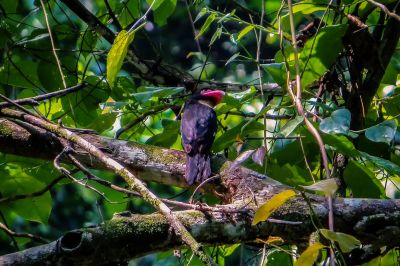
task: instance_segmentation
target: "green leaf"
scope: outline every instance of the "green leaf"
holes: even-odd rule
[[[238,41],[251,31],[255,28],[255,25],[249,25],[243,29],[239,34],[237,38],[237,42]]]
[[[349,131],[351,118],[351,114],[349,110],[347,109],[338,109],[332,113],[330,117],[323,119],[320,124],[320,130],[325,133],[330,134],[345,134]]]
[[[113,44],[107,56],[107,79],[112,87],[116,77],[122,65],[128,50],[129,46],[133,40],[135,32],[133,31],[129,33],[125,30],[121,30],[115,39]]]
[[[137,101],[141,103],[145,103],[149,101],[152,97],[157,97],[161,98],[170,96],[175,95],[182,92],[185,89],[182,87],[145,87],[143,91],[137,93],[133,93],[132,95]]]
[[[360,155],[365,158],[370,162],[381,168],[382,168],[389,173],[393,175],[400,175],[400,166],[388,160],[375,156],[373,156],[367,153],[359,151]]]
[[[4,64],[0,65],[0,83],[14,86],[22,88],[38,88],[42,86],[38,78],[37,74],[38,68],[38,64],[26,59],[22,59],[17,56],[11,57],[12,63],[7,60],[5,60]],[[14,66],[15,64],[18,68],[18,69]],[[23,60],[23,62],[20,61]]]
[[[385,190],[381,183],[377,179],[372,171],[365,166],[353,160],[350,160],[347,165],[344,172],[344,179],[347,185],[351,189],[353,197],[362,198],[385,198]]]
[[[318,6],[318,1],[312,0],[314,1],[304,1],[300,2],[295,5],[293,5],[293,12],[295,23],[296,24],[300,22],[305,16],[306,15],[314,13],[319,11],[323,11],[327,8],[324,6],[322,6],[323,4],[327,5],[323,1],[320,6],[319,4]],[[287,15],[282,16],[281,21],[282,30],[286,32],[290,32],[290,27],[289,14],[285,14]],[[278,29],[279,25],[277,21],[274,25]]]
[[[153,11],[159,8],[166,0],[146,0],[147,4],[150,6],[152,6],[152,9]]]
[[[180,124],[179,121],[172,120],[168,119],[163,119],[162,121],[162,125],[164,129],[162,133],[156,135],[150,138],[146,141],[146,144],[148,144],[169,148],[176,142],[179,135]]]
[[[233,143],[235,142],[238,136],[247,136],[249,133],[261,130],[265,129],[264,128],[263,124],[260,123],[256,121],[253,121],[249,124],[248,125],[245,130],[241,131],[242,127],[246,124],[247,121],[242,121],[241,123],[230,129],[226,131],[214,141],[212,148],[213,152],[218,152],[228,147]]]
[[[197,39],[205,33],[209,28],[213,21],[217,18],[216,14],[212,13],[206,20],[202,27],[201,28],[198,34],[195,38],[196,39]]]
[[[351,252],[353,249],[358,248],[361,246],[361,242],[353,236],[348,234],[337,232],[333,232],[329,230],[325,229],[319,229],[319,230],[324,237],[329,240],[337,242],[342,252],[347,253]]]
[[[236,53],[233,55],[226,61],[225,66],[234,61],[240,54],[240,52]]]
[[[240,247],[241,244],[235,244],[231,245],[226,245],[222,246],[222,253],[223,257],[225,257],[229,256],[239,247]]]
[[[207,8],[202,8],[201,10],[196,17],[193,23],[195,23],[206,14],[207,14],[208,10]]]
[[[40,61],[37,70],[38,71],[37,75],[39,79],[40,82],[47,91],[55,91],[59,89],[63,89],[63,84],[61,78],[60,73],[57,67],[55,67],[54,63],[49,63],[45,61]]]
[[[306,42],[304,47],[299,54],[299,62],[302,75],[301,82],[304,87],[306,87],[317,80],[335,63],[337,58],[343,47],[342,38],[347,29],[347,24],[342,24],[340,25],[328,26],[321,29],[318,34]],[[294,52],[292,46],[288,46],[284,48],[286,58],[290,67],[291,74],[294,75],[294,67],[295,63],[294,58]],[[278,51],[276,55],[275,54],[276,63],[284,62],[284,57],[282,51]]]
[[[311,179],[310,175],[303,165],[297,166],[299,165],[292,165],[293,161],[291,159],[290,162],[280,165],[268,163],[267,174],[272,178],[287,185],[294,186],[301,184],[305,184],[310,183]],[[295,159],[299,159],[299,154],[301,154],[301,149],[299,152],[294,154]],[[296,147],[300,145],[296,143]]]
[[[285,124],[279,132],[278,134],[284,136],[284,137],[288,137],[293,131],[295,131],[298,126],[304,121],[304,117],[302,116],[296,116],[295,118],[290,120],[290,121]]]
[[[322,134],[321,136],[323,139],[325,145],[337,152],[340,153],[344,154],[351,157],[358,156],[359,154],[357,150],[355,148],[352,142],[347,139],[347,138],[348,137],[329,134]]]
[[[91,53],[95,47],[98,40],[98,38],[96,32],[88,28],[82,37],[81,43],[82,51],[83,56],[86,57],[91,54]]]
[[[297,266],[312,266],[316,260],[320,250],[324,248],[325,246],[318,242],[310,246],[303,252],[294,265]]]
[[[163,0],[161,5],[157,8],[153,8],[154,12],[154,21],[160,26],[162,26],[166,24],[167,20],[171,15],[174,11],[176,6],[177,0]]]
[[[286,75],[285,64],[283,63],[272,63],[270,64],[263,64],[261,65],[266,72],[271,75],[272,79],[281,86],[286,83]]]
[[[307,41],[300,55],[300,63],[303,74],[302,79],[302,85],[307,86],[319,78],[335,63],[337,58],[343,47],[342,38],[347,29],[346,23],[341,25],[335,25],[322,28],[318,34],[313,38]]]
[[[219,39],[222,33],[222,27],[219,27],[215,32],[212,37],[210,42],[209,45],[210,46],[218,39]]]
[[[365,131],[365,136],[370,140],[376,142],[382,142],[386,143],[390,145],[390,144],[394,138],[397,129],[397,125],[395,120],[388,120],[369,128]]]
[[[66,122],[66,125],[71,126],[76,126],[80,127],[89,128],[99,121],[97,120],[101,114],[100,104],[106,101],[109,96],[109,91],[105,88],[101,88],[103,89],[81,90],[77,92],[73,95],[74,96],[70,95],[62,98],[61,101],[63,109],[73,121],[69,123],[63,119],[63,122]],[[99,78],[95,77],[90,77],[86,80],[89,84],[94,85],[98,82]],[[63,117],[66,118],[67,116]]]
[[[270,215],[277,209],[281,206],[289,199],[295,196],[297,194],[292,190],[285,190],[274,196],[269,200],[257,209],[252,222],[252,225],[255,225],[263,221],[267,220]]]
[[[335,179],[332,178],[330,179],[323,180],[308,186],[300,186],[308,190],[317,191],[323,192],[325,195],[330,196],[334,195],[334,194],[338,188],[338,187],[337,183]]]
[[[29,194],[43,189],[46,185],[46,183],[38,180],[33,173],[32,175],[18,163],[9,163],[2,169],[0,169],[0,173],[2,177],[0,180],[0,194],[5,197],[24,194]],[[52,203],[50,192],[46,192],[38,197],[24,199],[16,201],[10,203],[0,204],[0,210],[8,216],[12,213],[15,213],[25,219],[42,223],[47,223],[51,211]]]

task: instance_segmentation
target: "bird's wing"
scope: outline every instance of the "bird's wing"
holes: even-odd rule
[[[214,110],[208,107],[201,104],[191,104],[185,108],[181,125],[182,140],[184,148],[187,153],[193,152],[208,153],[214,140],[215,135],[217,127],[216,115]]]

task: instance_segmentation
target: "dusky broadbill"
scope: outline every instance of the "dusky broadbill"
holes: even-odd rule
[[[186,180],[190,185],[196,182],[201,182],[211,176],[210,152],[217,130],[217,119],[216,114],[213,108],[223,99],[224,92],[219,90],[203,90],[202,92],[191,97],[185,104],[181,124],[182,143],[187,156],[185,176]]]

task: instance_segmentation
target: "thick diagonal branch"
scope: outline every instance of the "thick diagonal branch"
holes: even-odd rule
[[[77,145],[101,162],[109,169],[124,178],[133,190],[138,192],[143,198],[147,202],[153,206],[165,216],[176,233],[193,251],[202,261],[208,265],[213,265],[214,263],[203,250],[202,248],[182,224],[172,213],[168,206],[164,203],[153,193],[130,171],[120,163],[113,159],[107,156],[102,151],[92,144],[70,131],[58,125],[49,122],[43,119],[22,112],[9,109],[2,109],[0,112],[1,115],[10,117],[24,121],[36,126],[43,128],[56,135],[64,139]]]

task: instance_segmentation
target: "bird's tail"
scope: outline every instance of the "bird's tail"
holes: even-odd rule
[[[196,182],[201,182],[208,178],[211,174],[210,155],[208,154],[202,154],[198,153],[198,154],[189,155],[188,153],[187,158],[185,175],[186,181],[187,181],[189,185],[191,185]]]

